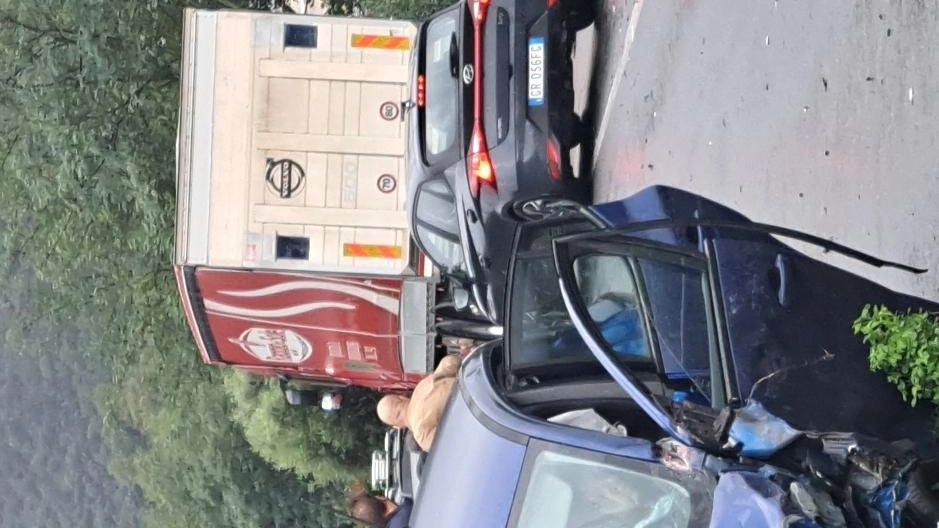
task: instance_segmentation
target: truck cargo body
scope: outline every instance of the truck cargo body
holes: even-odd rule
[[[187,317],[204,361],[234,365],[262,374],[279,374],[325,384],[353,384],[388,390],[407,389],[433,366],[435,334],[433,328],[438,278],[409,237],[405,212],[405,124],[401,117],[403,102],[408,100],[409,53],[416,27],[407,22],[240,11],[185,10],[177,162],[176,276]]]

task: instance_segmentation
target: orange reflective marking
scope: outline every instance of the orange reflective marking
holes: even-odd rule
[[[374,35],[368,34],[351,34],[351,47],[356,48],[389,49],[396,50],[408,50],[410,47],[410,37],[404,36]]]
[[[401,246],[365,244],[348,243],[343,245],[343,257],[383,258],[396,259],[401,257]]]

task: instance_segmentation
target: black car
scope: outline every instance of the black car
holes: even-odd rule
[[[444,273],[473,285],[478,304],[494,322],[501,319],[501,293],[503,287],[514,225],[528,203],[547,197],[586,201],[589,197],[589,184],[573,175],[569,150],[588,134],[590,130],[574,112],[571,55],[575,32],[590,23],[596,4],[577,0],[524,1],[506,0],[467,0],[435,14],[420,27],[412,65],[416,99],[409,111],[409,208],[412,233],[418,244]]]
[[[738,213],[699,196],[666,187],[651,187],[623,200],[585,208],[577,214],[523,224],[517,235],[506,298],[505,339],[479,347],[466,361],[423,471],[411,527],[609,528],[626,526],[697,527],[857,526],[883,528],[932,527],[938,521],[939,442],[934,435],[932,409],[910,406],[884,375],[869,371],[867,346],[852,332],[852,322],[867,303],[939,313],[938,304],[898,293],[795,251],[776,237],[799,239],[874,265],[914,269],[867,255],[812,235],[750,221]]]

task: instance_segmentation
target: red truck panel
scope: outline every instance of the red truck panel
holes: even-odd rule
[[[403,372],[399,351],[399,319],[401,279],[348,277],[299,273],[196,268],[187,281],[177,272],[187,303],[187,314],[203,355],[208,362],[235,365],[254,372],[284,373],[294,377],[353,384],[384,390],[410,389],[422,376]],[[193,287],[198,288],[198,295],[193,295]]]

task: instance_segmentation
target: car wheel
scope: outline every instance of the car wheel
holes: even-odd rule
[[[566,11],[566,18],[569,30],[573,33],[584,29],[594,22],[596,17],[597,7],[596,2],[592,0],[568,0],[563,4]]]

